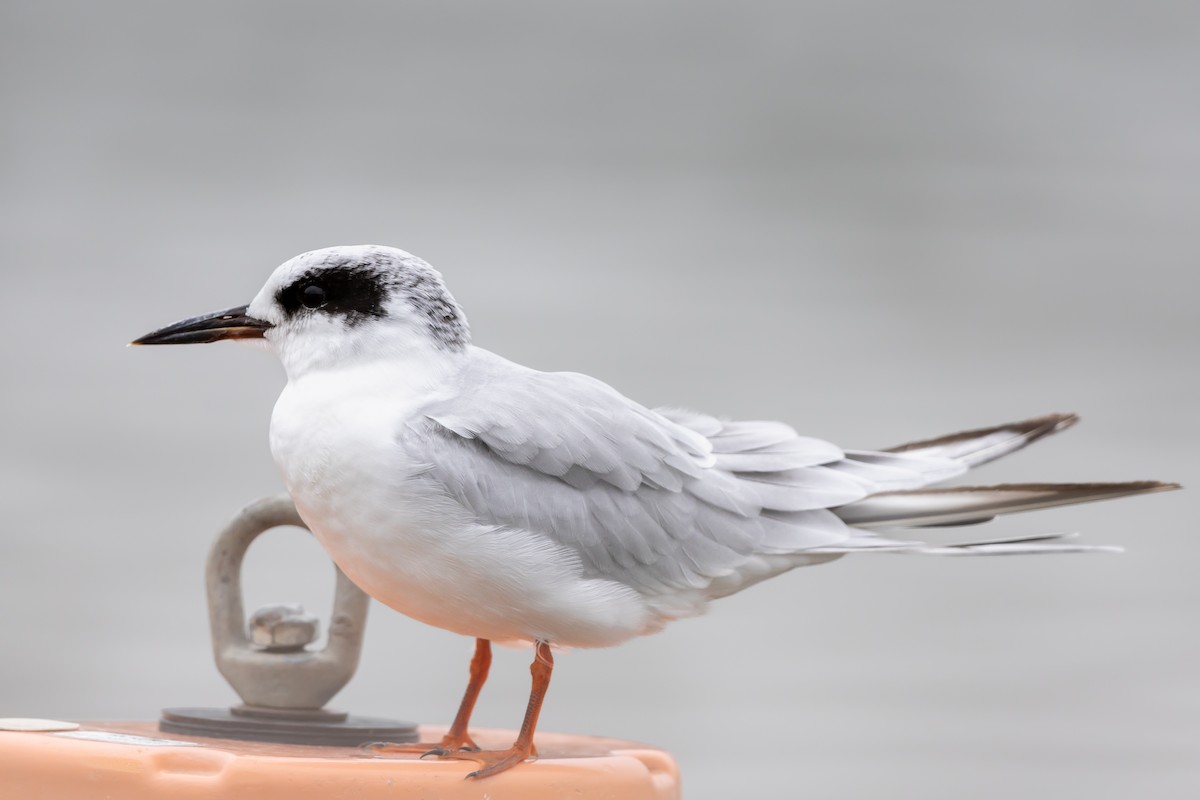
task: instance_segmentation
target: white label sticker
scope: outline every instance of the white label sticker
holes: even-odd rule
[[[52,735],[64,737],[130,745],[155,747],[172,746],[201,746],[198,742],[151,738],[135,735],[103,731],[93,731],[89,730],[56,733]]]
[[[0,722],[0,731],[39,732],[69,731],[79,729],[79,724],[74,722],[33,718],[2,718]]]

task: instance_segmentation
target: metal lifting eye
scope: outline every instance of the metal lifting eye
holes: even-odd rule
[[[329,618],[327,643],[321,650],[311,646],[317,637],[317,621],[292,604],[279,604],[260,609],[251,616],[248,631],[242,592],[242,564],[250,544],[265,531],[282,526],[306,527],[287,496],[259,501],[245,509],[219,536],[211,549],[205,574],[214,653],[218,669],[244,701],[232,709],[180,708],[163,709],[160,731],[256,741],[351,746],[382,739],[399,742],[415,742],[418,738],[415,724],[357,716],[322,708],[354,675],[359,659],[370,599],[337,569],[333,611]]]
[[[311,309],[321,308],[325,304],[327,299],[325,289],[318,285],[314,284],[309,284],[301,291],[301,301],[304,306]]]

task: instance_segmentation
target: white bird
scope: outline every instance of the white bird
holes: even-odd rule
[[[136,340],[133,344],[183,344],[238,339],[264,344],[281,358],[288,380],[271,417],[270,448],[301,517],[346,575],[375,599],[412,618],[477,639],[470,683],[450,731],[430,752],[480,762],[475,778],[499,773],[532,756],[535,725],[552,669],[551,646],[600,647],[657,631],[670,621],[701,613],[708,602],[797,567],[826,563],[851,553],[880,552],[952,555],[1071,552],[1105,549],[1065,543],[1056,535],[938,545],[881,536],[874,529],[970,524],[1015,511],[1177,488],[1166,483],[1040,484],[928,488],[1075,423],[1075,415],[1060,414],[874,451],[847,450],[798,434],[783,422],[735,422],[679,409],[648,409],[586,374],[537,372],[472,345],[466,319],[437,272],[421,259],[399,249],[366,245],[333,247],[301,254],[278,267],[249,305],[181,321]],[[480,751],[467,733],[470,714],[487,674],[491,641],[533,644],[533,690],[518,738],[508,750]],[[411,751],[414,746],[387,744],[377,749]]]

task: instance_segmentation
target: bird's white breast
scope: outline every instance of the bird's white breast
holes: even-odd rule
[[[480,524],[461,506],[420,475],[426,465],[414,462],[396,444],[396,434],[429,395],[428,385],[415,390],[404,376],[374,368],[312,373],[289,383],[276,405],[271,424],[271,450],[302,518],[347,576],[376,599],[409,616],[458,633],[500,641],[541,639],[572,646],[606,646],[645,632],[657,623],[636,591],[610,581],[583,578],[576,554],[540,534]]]

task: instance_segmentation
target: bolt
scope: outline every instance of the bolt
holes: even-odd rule
[[[306,613],[302,605],[291,603],[269,605],[260,608],[251,615],[248,626],[251,641],[266,650],[276,652],[297,651],[316,641],[319,636],[319,621],[317,617]]]

